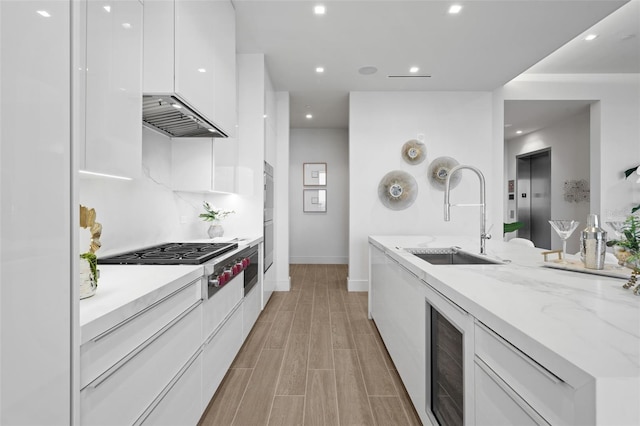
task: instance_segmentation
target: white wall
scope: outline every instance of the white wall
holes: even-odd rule
[[[368,279],[368,235],[413,235],[417,234],[477,236],[479,241],[480,228],[478,208],[453,208],[450,222],[443,222],[443,192],[435,189],[427,182],[427,168],[430,162],[439,156],[452,156],[461,163],[476,166],[483,172],[487,181],[488,227],[493,225],[492,234],[501,235],[502,193],[495,190],[495,168],[499,168],[501,177],[503,165],[501,156],[497,159],[493,157],[492,94],[487,92],[352,92],[350,97],[349,162],[349,227],[349,290],[366,290]],[[377,190],[380,180],[387,172],[398,169],[407,171],[417,179],[419,190],[417,201],[408,209],[397,211],[388,210],[378,199]],[[427,147],[427,159],[419,165],[409,165],[401,159],[401,147],[407,140],[416,138],[418,134],[424,134]],[[479,185],[477,177],[471,172],[464,170],[462,182],[452,193],[452,202],[476,203],[479,198]],[[494,213],[496,205],[500,206],[498,214]]]
[[[591,213],[599,214],[602,221],[615,220],[630,213],[631,207],[640,203],[640,186],[632,180],[625,180],[622,171],[639,164],[640,155],[640,74],[597,74],[563,75],[525,74],[512,81],[494,93],[496,115],[503,112],[500,105],[505,100],[586,100],[597,101],[592,104],[590,126],[591,151],[590,155]],[[494,135],[496,144],[503,145],[503,133],[497,130]],[[506,207],[503,212],[505,218],[509,216]]]
[[[590,180],[590,112],[588,108],[581,113],[565,119],[546,128],[510,140],[505,142],[505,159],[507,163],[507,172],[505,180],[516,180],[516,156],[534,152],[547,148],[551,148],[551,218],[558,219],[574,219],[580,221],[580,229],[584,228],[590,210],[588,202],[570,202],[564,200],[564,182],[570,180]],[[516,215],[515,219],[504,220],[510,222],[517,220],[517,199],[519,194],[516,188],[515,194],[516,200],[508,201],[508,195],[506,184],[503,188],[504,199],[508,209],[514,211]],[[577,230],[568,241],[567,247],[568,253],[576,253],[579,249],[579,233]],[[550,229],[552,249],[558,249],[562,247],[561,240],[554,231]],[[516,232],[507,234],[507,239],[514,237]]]
[[[344,129],[291,129],[289,172],[290,263],[295,264],[348,264],[349,198],[349,144],[348,131]],[[327,193],[327,213],[303,213],[303,163],[327,163],[327,183],[326,187]]]

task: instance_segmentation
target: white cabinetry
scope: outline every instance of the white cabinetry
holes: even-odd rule
[[[243,325],[242,330],[243,340],[247,337],[253,327],[259,316],[262,308],[261,303],[261,294],[260,285],[256,284],[245,296],[243,310]]]
[[[521,351],[468,313],[458,308],[463,319],[450,320],[467,331],[463,346],[464,384],[465,424],[491,425],[532,424],[595,424],[593,383],[589,376],[574,369],[563,371],[568,377],[562,378],[530,356]],[[424,281],[406,269],[377,246],[370,245],[370,268],[371,273],[369,303],[370,316],[374,319],[386,346],[416,409],[424,422],[429,421],[425,408],[429,405],[425,391],[431,384],[426,382],[426,363],[429,359],[425,336],[426,303],[445,299]],[[456,307],[434,304],[445,315]]]
[[[172,189],[177,191],[198,192],[221,192],[232,193],[236,192],[236,165],[237,141],[233,139],[193,138],[172,138],[172,158],[171,162],[172,172]]]
[[[207,406],[243,343],[243,303],[244,271],[234,277],[229,283],[221,288],[207,299],[204,304],[203,340],[202,399],[205,408]]]
[[[375,322],[401,378],[416,408],[424,421],[425,393],[425,299],[423,289],[423,285],[419,279],[375,247],[370,244],[371,268],[370,313]]]
[[[90,1],[83,3],[86,21],[83,26],[86,31],[86,89],[85,134],[84,153],[81,153],[80,170],[130,177],[139,177],[141,170],[142,142],[142,39],[143,7],[138,0],[124,0],[107,4],[102,2]]]
[[[230,1],[212,0],[170,0],[168,1],[153,1],[145,3],[144,54],[144,93],[153,94],[176,93],[192,107],[207,118],[228,135],[234,135],[236,120],[235,13]]]
[[[242,333],[242,313],[243,303],[239,303],[227,316],[221,326],[209,338],[205,343],[203,350],[202,391],[202,399],[205,407],[207,406],[232,363],[236,355],[240,349],[244,340]]]
[[[76,389],[74,379],[78,366],[72,362],[76,342],[74,336],[79,326],[74,319],[78,309],[75,268],[78,259],[72,241],[77,241],[77,199],[72,188],[76,135],[72,128],[71,81],[71,14],[75,1],[0,1],[0,168],[1,172],[0,235],[0,425],[60,425],[77,424],[72,402]],[[46,220],[40,208],[34,208],[35,203],[46,208]],[[37,14],[36,10],[47,11],[48,17]]]
[[[487,416],[493,411],[499,411],[510,416],[503,420],[511,422],[521,417],[524,419],[529,418],[537,424],[587,424],[593,422],[591,402],[587,400],[587,392],[579,392],[578,387],[571,385],[532,358],[525,354],[478,321],[475,330],[475,355],[476,371],[482,370],[484,378],[476,384],[476,394],[480,399],[476,407],[479,411],[477,420],[478,424],[496,424],[493,416]],[[493,403],[504,399],[505,404],[494,409],[490,405],[484,406],[482,402],[489,395],[502,393],[502,397],[497,396]],[[586,383],[588,378],[584,377],[581,383]]]
[[[200,398],[200,368],[196,366],[191,369],[199,356],[202,342],[202,322],[201,281],[199,278],[171,295],[159,301],[81,346],[82,388],[80,394],[80,424],[93,425],[132,424],[146,419],[156,410],[162,410],[166,405],[163,401],[173,401],[176,405],[171,408],[187,416],[194,416],[193,412],[183,413],[195,403],[180,395],[195,391],[187,389],[185,384],[197,380],[195,387],[197,417],[201,412],[202,404]],[[198,370],[197,379],[193,377],[194,370]]]
[[[202,354],[198,353],[188,362],[183,371],[176,377],[175,382],[170,384],[167,388],[167,392],[161,396],[147,417],[143,419],[142,424],[157,426],[196,425],[200,418],[203,409],[200,390],[202,377],[201,373],[202,369]]]

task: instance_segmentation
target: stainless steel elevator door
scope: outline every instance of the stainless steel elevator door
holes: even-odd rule
[[[518,231],[518,236],[532,240],[536,247],[551,249],[551,229],[548,222],[551,218],[551,159],[550,150],[547,150],[517,157],[517,201],[518,221],[523,222],[524,226]]]

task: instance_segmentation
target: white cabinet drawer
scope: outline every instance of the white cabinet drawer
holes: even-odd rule
[[[242,330],[243,326],[242,321],[242,313],[244,303],[240,303],[219,329],[204,346],[203,351],[203,375],[202,398],[204,405],[207,406],[210,400],[216,391],[228,369],[231,365],[243,342]]]
[[[554,374],[489,329],[482,325],[476,323],[475,342],[476,356],[483,361],[532,407],[552,424],[571,424],[575,422],[576,390]]]
[[[202,339],[203,341],[208,338],[243,298],[244,276],[244,271],[235,276],[229,283],[222,287],[210,298],[204,301],[204,309],[203,332]]]
[[[81,390],[86,386],[111,367],[177,317],[200,299],[202,294],[201,279],[198,279],[138,313],[137,315],[126,320],[81,346],[80,351]]]
[[[182,374],[154,408],[148,416],[144,418],[141,424],[148,426],[154,425],[167,426],[174,426],[179,425],[183,426],[196,425],[198,422],[203,409],[201,397],[202,365],[202,353],[199,353],[192,361],[186,370]]]
[[[170,324],[142,347],[138,348],[83,389],[80,394],[80,409],[81,425],[121,425],[134,423],[160,394],[193,355],[199,350],[201,343],[201,317],[202,302],[198,304]]]
[[[261,295],[260,286],[256,284],[245,297],[243,305],[243,329],[242,334],[244,340],[247,337],[254,325],[261,312]]]
[[[476,426],[509,426],[514,425],[525,426],[530,425],[549,424],[540,416],[502,380],[481,360],[476,358],[475,369],[475,406]]]

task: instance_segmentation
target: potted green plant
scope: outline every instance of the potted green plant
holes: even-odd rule
[[[224,228],[219,224],[220,220],[233,213],[236,211],[231,210],[227,210],[221,209],[211,206],[208,202],[204,201],[203,206],[205,213],[198,214],[200,218],[207,222],[212,222],[208,229],[208,234],[210,238],[222,237],[224,234]]]
[[[624,288],[629,288],[637,283],[637,277],[640,273],[640,218],[633,214],[627,217],[621,230],[620,229],[621,238],[607,241],[607,246],[619,248],[614,253],[620,264],[628,267],[633,270],[630,280],[624,286]],[[638,294],[640,290],[640,284],[634,290],[634,294]]]

